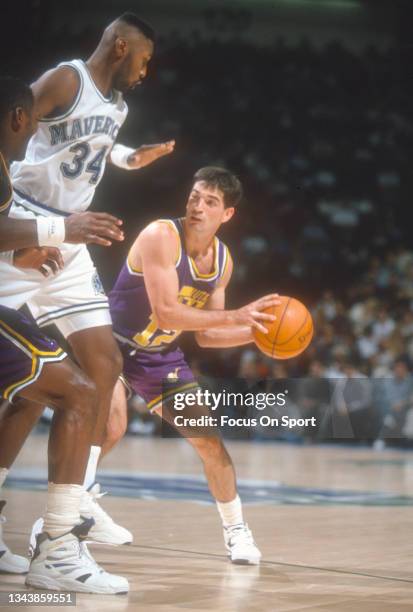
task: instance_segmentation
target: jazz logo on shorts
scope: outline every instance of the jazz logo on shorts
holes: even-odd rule
[[[180,367],[177,367],[173,372],[169,372],[167,376],[167,379],[170,380],[178,380],[178,372],[180,369]]]

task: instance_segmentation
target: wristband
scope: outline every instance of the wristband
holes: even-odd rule
[[[135,153],[135,149],[119,144],[115,144],[112,149],[110,155],[112,163],[117,166],[124,169],[129,170],[134,170],[127,162],[128,158],[131,154]]]
[[[38,217],[36,220],[37,224],[38,246],[59,246],[65,241],[65,221],[64,217]]]
[[[0,252],[0,260],[7,263],[11,265],[14,265],[14,251],[2,251],[4,252]]]

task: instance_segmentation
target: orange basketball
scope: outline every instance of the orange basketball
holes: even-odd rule
[[[268,330],[268,334],[265,334],[253,327],[253,332],[254,340],[259,349],[266,355],[275,359],[288,359],[296,356],[305,350],[312,340],[313,334],[313,324],[311,315],[307,308],[301,302],[294,298],[285,296],[280,296],[281,304],[277,306],[271,306],[264,311],[277,317],[274,322],[263,322],[263,324]]]

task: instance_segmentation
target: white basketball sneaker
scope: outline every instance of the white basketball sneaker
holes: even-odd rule
[[[101,507],[96,500],[106,494],[100,492],[100,485],[96,483],[82,495],[80,510],[81,518],[84,519],[94,518],[94,524],[91,528],[86,539],[87,542],[114,545],[130,544],[133,540],[133,535],[125,528],[116,524],[106,512]],[[34,549],[36,545],[36,538],[43,528],[43,518],[39,518],[33,525],[30,538],[29,553],[29,557],[33,556]]]
[[[0,514],[0,573],[5,573],[24,574],[28,572],[29,566],[29,561],[23,557],[12,553],[3,540],[2,529],[2,524],[6,522],[6,518]],[[3,499],[0,502],[0,513],[1,513],[6,503]]]
[[[246,565],[259,565],[261,557],[261,553],[255,543],[251,532],[247,524],[241,523],[236,525],[228,527],[224,527],[224,538],[229,557],[232,563]]]
[[[87,535],[93,523],[92,518],[81,523],[65,534],[53,538],[43,531],[37,537],[37,542],[26,580],[26,585],[37,588],[61,591],[68,591],[107,594],[121,594],[129,592],[129,585],[127,579],[121,576],[110,574],[101,568],[94,560],[82,542]]]
[[[95,523],[88,534],[87,541],[92,542],[115,545],[130,544],[133,542],[133,536],[131,532],[125,528],[115,523],[112,519],[101,507],[97,501],[105,494],[100,492],[100,485],[96,483],[83,493],[80,506],[80,513],[82,518],[93,518]]]

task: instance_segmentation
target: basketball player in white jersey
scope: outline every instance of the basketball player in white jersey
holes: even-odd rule
[[[128,169],[139,168],[172,151],[174,142],[144,147],[135,150],[114,143],[127,114],[123,93],[134,87],[144,79],[154,46],[154,33],[151,27],[132,14],[125,14],[107,27],[97,48],[87,61],[76,60],[63,63],[43,75],[32,85],[39,122],[39,128],[29,143],[25,160],[12,166],[12,178],[15,192],[9,216],[20,219],[38,219],[45,215],[53,215],[55,219],[55,233],[48,246],[60,247],[65,268],[46,280],[37,271],[17,269],[7,262],[0,261],[0,304],[17,309],[26,303],[40,328],[53,322],[67,339],[80,366],[96,386],[99,399],[99,409],[85,481],[85,492],[81,504],[82,517],[94,517],[95,523],[89,534],[90,538],[103,543],[118,544],[132,542],[132,533],[115,524],[96,502],[99,492],[98,485],[94,485],[95,474],[114,385],[122,369],[122,357],[113,336],[107,298],[85,245],[68,245],[63,243],[65,219],[69,213],[85,211],[91,202],[107,161]],[[32,405],[32,422],[21,418],[19,439],[23,440],[38,416],[38,407]],[[16,414],[15,421],[17,427],[19,418]]]
[[[40,404],[46,402],[55,409],[50,432],[48,448],[49,481],[43,533],[38,535],[35,554],[29,568],[28,560],[12,553],[3,541],[2,532],[4,500],[0,500],[0,572],[28,573],[25,584],[50,589],[112,594],[128,592],[128,581],[123,577],[109,574],[100,568],[82,546],[81,539],[85,537],[93,523],[93,519],[81,520],[80,503],[84,490],[82,486],[89,454],[97,405],[97,395],[93,383],[67,356],[54,340],[45,336],[33,322],[20,312],[0,305],[0,397],[12,402],[15,410],[12,414],[8,409],[0,424],[1,452],[7,451],[8,438],[19,445],[19,418],[15,428],[14,414],[22,408],[21,417],[26,419],[26,409],[18,403],[27,400]],[[29,87],[17,79],[0,78],[0,257],[21,263],[20,257],[6,250],[29,247],[28,251],[36,251],[36,264],[47,263],[51,257],[56,262],[57,248],[44,246],[54,229],[54,219],[46,216],[39,222],[22,219],[9,219],[8,214],[13,195],[8,166],[11,160],[22,158],[27,143],[35,128],[33,93]],[[120,237],[117,220],[105,214],[79,213],[68,216],[65,225],[65,239],[74,242],[90,241],[106,244],[107,238]],[[0,467],[0,491],[7,474],[7,467]]]

